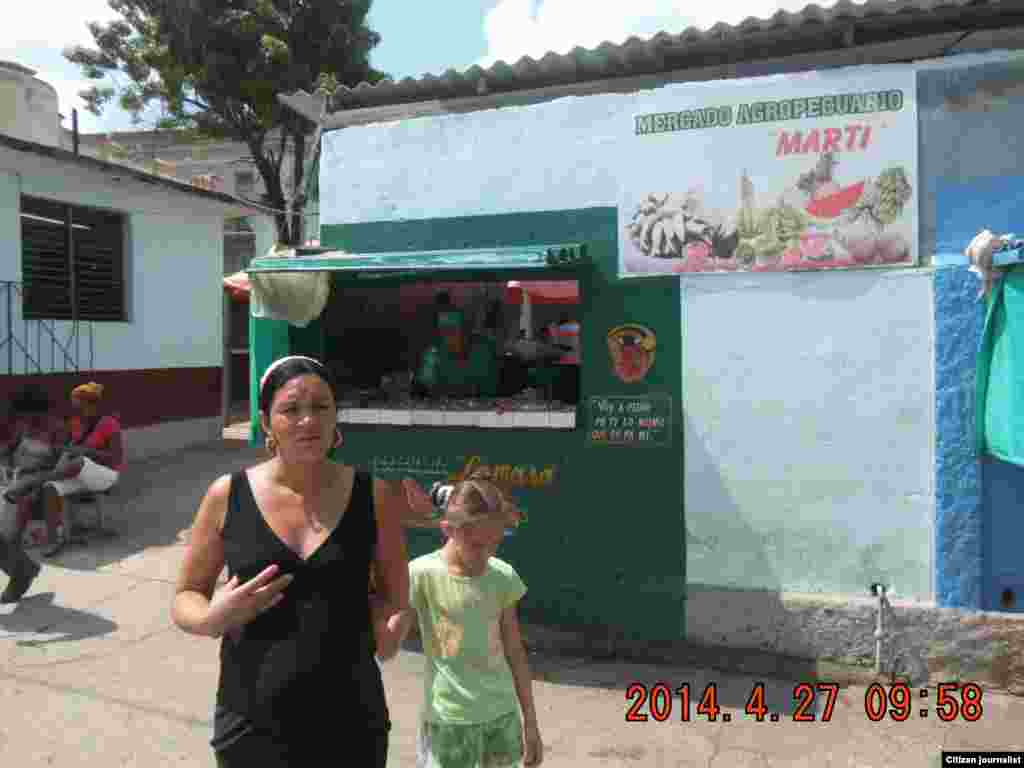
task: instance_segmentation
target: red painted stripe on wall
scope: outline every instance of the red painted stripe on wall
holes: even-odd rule
[[[170,421],[217,417],[221,415],[222,367],[192,367],[184,368],[128,370],[0,376],[0,433],[7,433],[10,401],[23,388],[30,385],[41,387],[54,400],[57,416],[71,415],[70,392],[75,386],[92,381],[102,384],[105,389],[102,407],[104,412],[117,414],[124,428],[137,428]]]

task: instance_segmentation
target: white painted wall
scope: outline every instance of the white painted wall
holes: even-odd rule
[[[19,279],[20,271],[20,243],[18,211],[19,181],[16,175],[0,171],[0,281],[10,281]],[[6,311],[5,307],[0,306],[0,311]]]
[[[684,298],[685,479],[689,582],[714,587],[864,594],[868,577],[891,584],[899,595],[930,596],[933,489],[933,346],[930,273],[922,271],[730,276],[705,275],[686,278]],[[322,225],[617,205],[622,168],[631,159],[622,155],[642,93],[565,98],[538,105],[347,128],[324,135],[320,184]],[[659,101],[670,102],[672,92],[714,84],[666,85]],[[837,81],[857,76],[835,71]]]
[[[320,226],[394,219],[419,219],[616,205],[618,179],[609,158],[632,127],[631,112],[639,96],[614,94],[583,98],[571,97],[540,105],[416,119],[408,121],[347,128],[323,135],[320,183]]]
[[[931,274],[924,270],[688,278],[684,282],[685,509],[688,533],[687,572],[690,584],[783,591],[864,594],[872,581],[887,583],[901,596],[927,600],[931,593],[933,522],[934,347]]]
[[[107,174],[36,156],[0,148],[0,236],[17,232],[17,196],[23,194],[117,210],[129,215],[126,258],[129,322],[119,323],[93,323],[95,370],[110,370],[218,366],[222,365],[222,310],[223,224],[224,208],[218,203],[151,184],[128,180],[113,183]],[[3,274],[20,280],[20,236],[4,237]],[[70,322],[56,322],[56,335],[63,340],[70,338]],[[15,370],[22,370],[16,360]]]

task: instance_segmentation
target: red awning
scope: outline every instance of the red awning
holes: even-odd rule
[[[251,289],[251,285],[247,275],[243,270],[223,278],[223,289],[230,294],[232,300],[240,302],[248,302]]]
[[[577,281],[511,281],[507,284],[506,299],[509,303],[516,304],[522,303],[522,295],[524,288],[529,295],[529,299],[532,304],[578,304],[580,300]]]
[[[532,304],[578,304],[580,300],[578,283],[574,281],[509,281],[506,286],[505,299],[509,304],[521,304],[524,287],[528,293]],[[485,284],[452,283],[425,283],[401,286],[403,307],[410,304],[429,303],[438,291],[446,289],[456,294]],[[234,301],[247,302],[251,291],[251,284],[245,271],[240,271],[223,278],[223,286]]]

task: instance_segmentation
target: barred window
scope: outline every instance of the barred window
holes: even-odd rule
[[[25,319],[74,319],[76,306],[78,319],[89,321],[126,321],[124,266],[125,214],[26,196],[21,197],[22,274],[24,287],[23,312]]]

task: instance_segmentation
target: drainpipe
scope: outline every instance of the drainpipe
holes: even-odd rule
[[[882,655],[883,641],[885,636],[884,625],[884,616],[886,601],[886,586],[880,583],[873,583],[870,588],[872,595],[876,597],[878,601],[876,624],[876,629],[874,634],[876,645],[875,674],[881,674],[882,668]]]

